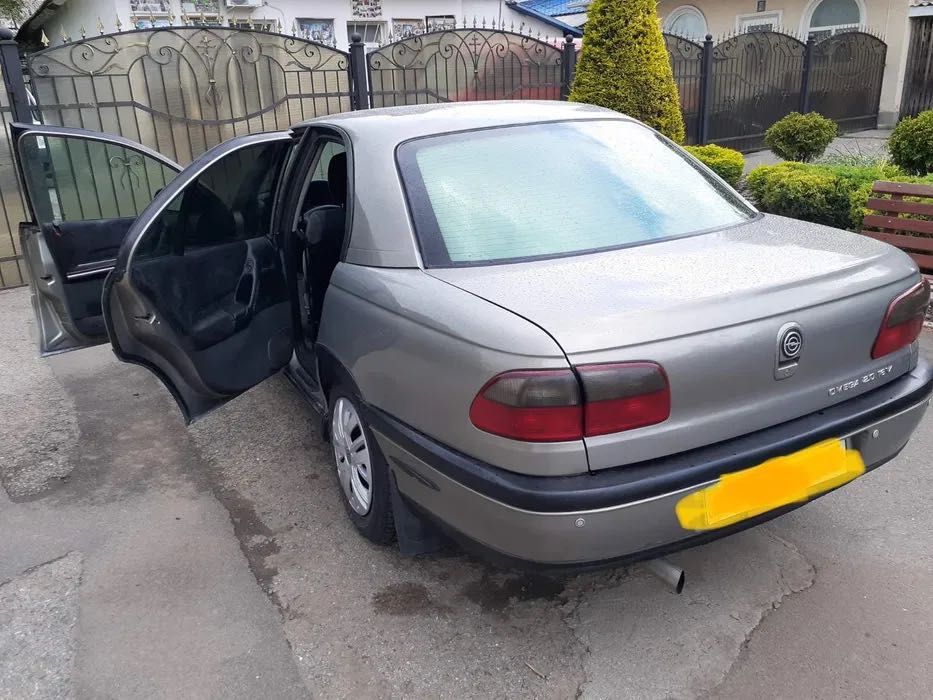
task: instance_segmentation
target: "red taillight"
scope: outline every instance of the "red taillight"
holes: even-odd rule
[[[507,372],[494,378],[477,395],[470,408],[470,422],[483,431],[518,440],[541,442],[574,440],[647,426],[666,420],[670,414],[670,392],[666,376],[659,365],[650,361],[601,365],[585,365],[577,368],[578,376],[571,370],[526,370]]]
[[[603,435],[651,425],[665,421],[670,416],[670,391],[666,375],[660,365],[650,362],[633,362],[607,365],[584,365],[577,368],[582,380],[585,398],[584,427],[586,436]]]
[[[928,283],[925,279],[893,300],[887,310],[870,356],[876,359],[894,352],[914,342],[920,334],[930,300],[930,289]]]
[[[524,441],[550,442],[580,439],[582,435],[582,409],[578,382],[573,372],[568,370],[528,370],[507,372],[499,375],[484,386],[474,400],[470,409],[470,419],[474,426],[489,433]]]

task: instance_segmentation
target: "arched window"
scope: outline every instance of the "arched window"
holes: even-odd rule
[[[686,5],[677,8],[671,12],[665,21],[664,26],[665,31],[669,33],[692,38],[704,38],[708,32],[706,20],[701,11],[692,5]]]
[[[807,29],[808,35],[820,39],[834,34],[841,30],[851,29],[863,23],[862,10],[858,0],[821,0],[814,4],[811,12]]]

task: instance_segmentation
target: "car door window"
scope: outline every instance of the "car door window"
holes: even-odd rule
[[[162,188],[175,177],[176,172],[162,161],[120,144],[80,137],[42,135],[38,133],[27,133],[20,140],[19,149],[36,220],[40,224],[58,223],[69,221],[107,220],[136,217]]]
[[[43,353],[60,352],[106,341],[106,335],[100,300],[104,281],[133,222],[161,189],[174,180],[180,166],[139,144],[103,133],[57,127],[13,125],[15,153],[26,188],[30,219],[19,224],[22,246],[30,277],[39,332],[40,349]]]

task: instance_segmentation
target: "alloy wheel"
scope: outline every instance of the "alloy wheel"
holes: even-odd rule
[[[331,423],[331,435],[339,481],[352,510],[364,517],[370,510],[372,499],[372,474],[370,452],[360,416],[352,402],[341,396],[334,405]]]

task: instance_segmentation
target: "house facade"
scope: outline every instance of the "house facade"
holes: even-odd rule
[[[271,2],[264,0],[46,0],[19,28],[18,39],[29,42],[41,41],[42,33],[53,43],[99,33],[98,22],[105,32],[117,31],[117,19],[122,30],[177,25],[183,22],[217,26],[247,27],[301,36],[346,50],[351,34],[359,33],[369,48],[416,33],[453,26],[465,22],[510,27],[537,35],[555,37],[562,36],[569,31],[579,35],[579,30],[549,16],[507,0],[313,0],[278,0]]]

